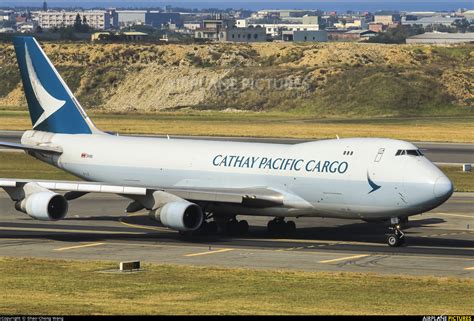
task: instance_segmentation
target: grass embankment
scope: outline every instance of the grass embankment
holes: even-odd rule
[[[420,315],[473,314],[474,280],[427,277],[385,276],[370,274],[311,272],[270,271],[146,264],[142,273],[98,273],[105,270],[117,268],[117,263],[105,262],[82,262],[2,258],[0,262],[0,311],[5,314],[41,314],[56,315],[79,314],[416,314]]]
[[[158,134],[183,135],[277,137],[283,137],[317,139],[341,137],[381,137],[415,141],[452,142],[474,142],[474,117],[399,118],[351,119],[321,119],[286,113],[253,113],[191,112],[148,114],[109,114],[97,113],[89,113],[97,126],[103,130],[129,134]],[[31,129],[31,123],[27,111],[20,111],[2,110],[0,114],[0,130],[24,130]]]
[[[189,108],[196,110],[224,110],[228,108],[251,111],[296,112],[316,117],[392,117],[473,115],[474,94],[472,88],[474,49],[472,44],[447,46],[415,45],[389,45],[354,43],[317,43],[295,44],[283,43],[229,44],[172,44],[162,45],[139,43],[122,44],[46,42],[42,44],[46,53],[82,104],[89,109],[104,108],[114,112],[135,111],[146,112],[173,111]],[[13,47],[10,43],[0,43],[0,106],[25,104]]]
[[[47,164],[41,162],[23,153],[11,152],[0,152],[0,178],[20,178],[43,179],[68,180],[77,180],[77,178],[72,175]],[[455,187],[455,191],[460,192],[474,192],[474,172],[462,172],[461,166],[442,166],[441,168],[452,181]]]

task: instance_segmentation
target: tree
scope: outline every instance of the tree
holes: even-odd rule
[[[421,34],[425,32],[423,28],[416,26],[412,27],[407,25],[400,25],[395,28],[388,29],[386,32],[377,34],[376,36],[370,38],[367,42],[377,43],[396,44],[400,44],[405,43],[407,38],[416,35]]]
[[[43,33],[43,28],[42,30],[41,26],[38,26],[36,29],[36,33],[41,34],[39,33]]]
[[[82,22],[83,25],[88,25],[88,22],[86,17],[84,14]]]
[[[73,27],[74,27],[74,31],[79,32],[81,32],[82,28],[82,21],[80,16],[79,13],[77,13]]]

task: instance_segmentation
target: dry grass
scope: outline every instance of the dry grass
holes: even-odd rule
[[[208,113],[128,114],[119,115],[98,113],[92,114],[92,118],[98,127],[104,130],[123,133],[186,135],[235,136],[310,138],[315,139],[342,137],[383,137],[414,141],[453,142],[474,142],[474,119],[470,117],[458,118],[416,118],[394,119],[362,119],[348,120],[303,118],[299,116],[289,114],[243,113],[225,113],[212,112]],[[0,115],[0,129],[7,130],[25,130],[31,128],[31,123],[26,112],[2,111]]]
[[[473,314],[474,281],[470,279],[423,277],[385,276],[370,274],[310,272],[271,271],[198,267],[188,267],[173,265],[146,265],[143,273],[98,273],[105,270],[117,267],[117,263],[105,262],[84,262],[2,258],[0,262],[0,311],[5,314],[41,314],[56,315],[79,314],[301,314],[416,314],[420,315]]]

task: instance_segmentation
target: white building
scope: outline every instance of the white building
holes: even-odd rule
[[[78,14],[83,22],[85,16],[88,25],[93,28],[99,30],[110,29],[110,16],[108,12],[104,11],[77,11],[79,12],[71,11],[50,11],[46,12],[40,11],[42,12],[35,12],[34,15],[37,16],[39,25],[43,29],[50,29],[56,27],[74,26],[75,21]]]
[[[114,12],[114,18],[113,25],[116,27],[125,27],[135,25],[144,25],[146,21],[146,15],[147,11],[133,10],[119,10]]]
[[[13,22],[15,21],[15,15],[13,11],[4,11],[0,10],[0,22],[6,21]]]
[[[444,44],[465,43],[474,42],[474,32],[466,33],[451,33],[429,32],[431,33],[426,33],[410,37],[406,39],[406,44]]]

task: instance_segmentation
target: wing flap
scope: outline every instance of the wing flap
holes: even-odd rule
[[[125,186],[113,185],[102,183],[78,181],[62,181],[40,180],[6,179],[0,179],[0,187],[18,187],[28,183],[33,182],[45,188],[52,190],[74,192],[91,193],[89,192],[118,194],[133,195],[146,195],[147,189],[140,187]]]
[[[261,207],[280,206],[284,204],[284,195],[280,192],[269,189],[265,187],[255,187],[234,189],[230,188],[212,188],[198,189],[173,187],[175,188],[170,188],[162,189],[163,191],[191,201],[203,201],[229,203],[233,203],[240,204],[251,207]]]

